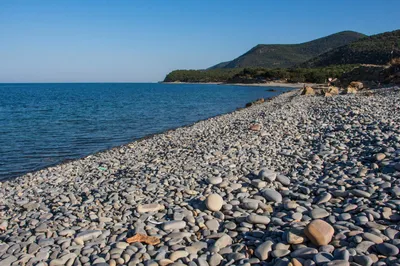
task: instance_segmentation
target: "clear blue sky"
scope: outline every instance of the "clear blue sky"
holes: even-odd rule
[[[296,43],[303,42],[344,30],[354,30],[370,35],[400,28],[400,0],[394,0],[302,0],[256,0],[248,1],[222,0],[194,1],[188,0],[130,1],[74,0],[59,1],[55,0],[0,0],[0,82],[79,82],[126,81],[141,82],[162,80],[168,72],[174,69],[191,69],[206,68],[217,63],[235,58],[259,43]]]

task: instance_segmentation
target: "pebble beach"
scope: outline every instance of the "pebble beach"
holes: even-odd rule
[[[0,183],[0,266],[15,265],[95,265],[99,266],[114,265],[188,265],[192,266],[243,265],[400,265],[400,87],[391,87],[363,93],[330,97],[314,96],[301,96],[298,90],[282,94],[263,103],[209,119],[77,160],[49,168]]]

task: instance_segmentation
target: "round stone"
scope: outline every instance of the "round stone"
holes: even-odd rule
[[[266,216],[253,214],[249,214],[251,215],[247,216],[247,221],[252,224],[262,224],[266,225],[270,223],[270,218],[269,218]]]
[[[386,157],[387,156],[383,153],[379,153],[375,155],[375,160],[377,161],[381,161],[385,159]]]
[[[282,195],[280,193],[273,189],[265,189],[262,191],[262,195],[269,201],[275,202],[278,203],[282,202]]]
[[[216,194],[210,194],[206,199],[205,203],[207,208],[211,211],[218,211],[221,209],[224,202],[222,197],[220,195]]]
[[[318,219],[328,217],[330,215],[329,212],[322,208],[316,208],[311,211],[311,217],[314,219]]]
[[[313,220],[306,228],[304,232],[307,237],[308,238],[316,245],[318,246],[327,245],[332,239],[334,232],[334,230],[332,226],[326,222],[322,220]]]
[[[276,180],[279,181],[282,185],[289,186],[290,184],[290,179],[284,175],[277,175]]]
[[[389,243],[381,243],[376,246],[379,253],[386,256],[395,256],[399,254],[399,248],[394,245],[393,245]]]
[[[208,180],[207,180],[209,184],[216,185],[221,184],[223,181],[224,180],[220,177],[213,176],[213,177],[208,178]]]
[[[277,175],[275,172],[269,169],[263,168],[265,169],[262,169],[259,173],[259,178],[262,180],[272,182],[276,179]]]

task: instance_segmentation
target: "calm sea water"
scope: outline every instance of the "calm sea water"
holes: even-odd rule
[[[261,97],[272,97],[280,92],[267,92],[268,88],[212,85],[113,83],[83,84],[0,84],[0,179],[17,176],[27,172],[33,171],[70,159],[79,158],[106,149],[133,141],[147,135],[190,124],[199,120],[232,111],[239,107],[243,107],[246,103]],[[289,89],[275,88],[279,91],[284,91]]]

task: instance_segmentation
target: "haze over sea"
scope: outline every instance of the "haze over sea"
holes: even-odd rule
[[[239,107],[243,107],[246,103],[261,97],[272,97],[280,92],[268,92],[266,87],[253,87],[218,85],[183,84],[131,83],[76,83],[48,84],[0,84],[0,179],[16,176],[71,159],[79,158],[96,152],[136,140],[147,135],[190,124],[203,119],[232,111]],[[288,89],[277,87],[277,91],[284,91]]]

